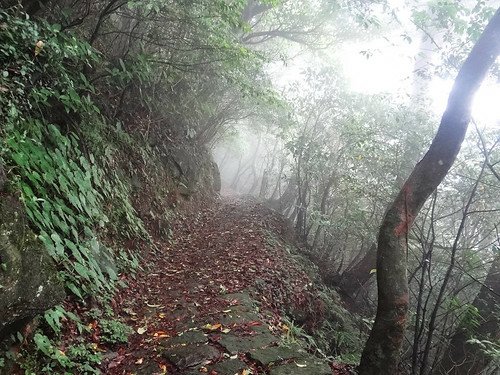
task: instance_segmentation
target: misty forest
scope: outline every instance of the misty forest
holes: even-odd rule
[[[221,375],[446,375],[500,375],[500,83],[500,0],[0,0],[0,374]]]

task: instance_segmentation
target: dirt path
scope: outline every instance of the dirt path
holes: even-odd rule
[[[206,208],[199,213],[177,220],[174,225],[174,240],[161,246],[147,257],[147,269],[135,278],[125,279],[129,287],[121,293],[121,302],[117,308],[124,320],[133,326],[135,331],[127,344],[107,354],[102,373],[109,374],[196,374],[205,373],[213,375],[256,374],[309,374],[320,375],[333,373],[328,364],[310,355],[296,342],[287,346],[286,331],[280,320],[280,308],[286,304],[302,304],[311,281],[297,263],[292,261],[280,238],[286,231],[279,216],[258,204],[232,200]]]

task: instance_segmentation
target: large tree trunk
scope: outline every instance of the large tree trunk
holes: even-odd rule
[[[500,306],[500,254],[497,254],[486,279],[472,305],[477,309],[480,315],[479,324],[472,332],[468,333],[465,324],[461,324],[452,338],[448,347],[442,359],[438,370],[439,374],[455,375],[466,374],[482,374],[489,364],[491,359],[482,352],[479,345],[467,343],[467,341],[471,336],[477,339],[494,341],[500,339],[500,319],[498,315],[498,306]]]
[[[416,216],[427,199],[444,178],[451,167],[463,141],[470,118],[470,109],[473,96],[500,52],[500,8],[495,14],[461,68],[449,97],[447,108],[443,116],[437,133],[427,153],[414,169],[393,203],[387,210],[380,229],[378,239],[377,267],[378,303],[376,318],[370,335],[363,352],[359,369],[359,374],[397,374],[401,347],[406,326],[408,305],[407,262],[407,234]]]

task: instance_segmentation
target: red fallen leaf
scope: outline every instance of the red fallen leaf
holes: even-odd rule
[[[153,334],[153,336],[156,338],[166,338],[171,336],[164,331],[158,331]]]
[[[116,357],[107,365],[107,369],[112,369],[120,365],[123,360],[126,357],[122,355],[120,355]]]
[[[252,322],[248,322],[247,325],[247,326],[251,327],[252,326],[258,326],[262,325],[262,322],[256,321],[250,321]]]

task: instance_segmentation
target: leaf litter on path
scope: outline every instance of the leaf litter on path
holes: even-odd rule
[[[282,309],[285,304],[292,304],[301,300],[311,284],[311,280],[296,262],[292,261],[280,238],[286,235],[287,228],[279,215],[259,204],[231,201],[224,201],[217,204],[207,206],[198,213],[179,218],[173,222],[174,241],[167,243],[156,243],[157,251],[143,252],[145,271],[134,278],[127,278],[128,288],[122,290],[116,310],[134,329],[134,334],[129,338],[128,343],[120,347],[120,360],[103,361],[102,372],[111,375],[146,374],[153,369],[159,373],[178,374],[186,373],[163,356],[168,341],[192,330],[204,331],[208,336],[231,334],[250,336],[256,332],[251,327],[263,325],[277,328],[281,322]],[[228,300],[223,296],[247,290],[259,291],[252,295],[259,304],[259,311],[267,311],[266,316],[246,322],[223,324],[213,318],[234,315],[241,306],[239,299]],[[248,363],[247,374],[259,374],[259,369],[244,356],[239,359]],[[218,345],[215,336],[195,345]],[[224,357],[223,349],[219,347],[220,358]],[[209,363],[203,363],[203,368],[208,368]],[[269,241],[270,233],[276,237]],[[219,360],[214,354],[215,363]],[[194,344],[180,343],[185,346]],[[192,358],[193,364],[198,358]]]

